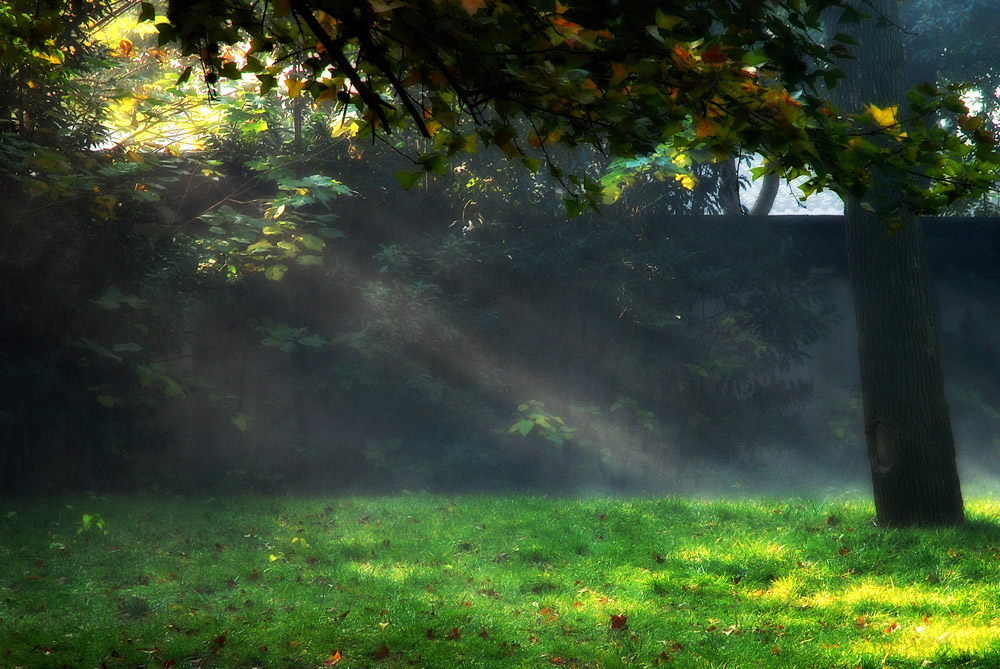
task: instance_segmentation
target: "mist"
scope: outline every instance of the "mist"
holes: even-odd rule
[[[711,172],[693,193],[677,187],[646,205],[640,188],[629,205],[568,221],[550,183],[499,171],[504,181],[476,193],[475,202],[443,178],[429,179],[419,193],[401,190],[378,153],[369,159],[373,174],[334,201],[337,235],[326,245],[323,267],[296,267],[278,282],[256,273],[239,284],[204,285],[159,308],[155,318],[173,328],[162,370],[185,386],[141,418],[145,431],[131,427],[119,453],[43,428],[36,460],[17,476],[30,489],[140,489],[208,493],[238,492],[346,494],[528,492],[556,495],[822,496],[871,491],[864,436],[855,331],[839,216],[807,214],[751,218],[721,213]],[[947,384],[961,467],[968,490],[989,495],[997,472],[998,389],[989,372],[995,364],[995,251],[988,223],[929,223],[929,250],[938,292]],[[160,219],[188,218],[244,186],[237,179],[192,179],[197,186],[160,205]],[[122,332],[132,319],[150,316],[116,288],[97,294],[105,330]]]

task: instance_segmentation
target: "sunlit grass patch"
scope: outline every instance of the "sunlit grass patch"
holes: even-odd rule
[[[536,497],[462,498],[411,495],[390,498],[181,500],[135,498],[4,501],[0,513],[0,667],[33,666],[371,667],[536,666],[621,667],[921,667],[996,666],[1000,649],[1000,508],[993,499],[970,503],[967,527],[947,530],[880,530],[874,526],[871,505],[849,501],[554,500]],[[83,514],[102,517],[107,533],[82,523]]]

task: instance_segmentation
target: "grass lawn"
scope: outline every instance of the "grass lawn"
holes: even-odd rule
[[[144,497],[0,500],[0,667],[505,667],[1000,667],[1000,502],[970,502],[968,526],[952,530],[886,531],[874,527],[868,502],[779,500],[735,501],[571,499],[405,495],[387,498],[237,498],[196,500]]]

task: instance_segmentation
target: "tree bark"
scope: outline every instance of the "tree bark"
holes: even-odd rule
[[[742,206],[740,196],[740,187],[737,168],[737,158],[729,155],[720,165],[720,202],[723,213],[732,216],[738,216],[746,213],[753,216],[763,216],[769,214],[776,196],[780,180],[776,174],[766,174],[763,178],[757,197],[749,211]]]
[[[848,261],[857,325],[865,426],[877,517],[880,525],[897,527],[960,524],[964,521],[963,503],[955,457],[955,445],[945,396],[938,337],[937,316],[928,269],[923,229],[909,211],[903,213],[896,233],[881,216],[864,209],[855,198],[847,199],[845,213]],[[860,111],[866,103],[885,107],[905,100],[902,41],[897,18],[896,0],[856,0],[858,11],[874,16],[857,26],[837,26],[836,31],[852,33],[862,45],[854,49],[857,60],[841,64],[849,77],[836,92],[845,111]],[[872,203],[893,196],[877,180],[868,200]]]

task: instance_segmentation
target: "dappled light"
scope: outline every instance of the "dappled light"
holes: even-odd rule
[[[232,0],[16,0],[0,5],[0,667],[272,668],[363,667],[1000,667],[1000,322],[997,317],[1000,90],[996,85],[997,8],[991,0],[811,0],[611,2]]]

